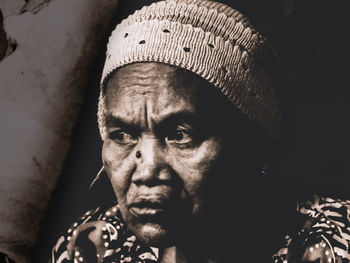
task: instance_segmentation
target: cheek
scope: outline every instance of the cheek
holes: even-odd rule
[[[210,183],[211,179],[215,176],[218,171],[218,166],[222,157],[223,149],[221,140],[215,139],[212,139],[205,141],[196,149],[189,151],[173,151],[173,163],[172,167],[182,180],[186,193],[190,198],[193,203],[194,210],[198,210],[202,208],[204,202],[206,202],[206,189]]]
[[[123,201],[129,188],[132,173],[135,169],[135,165],[134,158],[130,158],[130,156],[132,149],[121,147],[110,141],[107,138],[103,145],[102,154],[102,158],[105,169],[109,177],[114,190],[116,195],[119,202]]]

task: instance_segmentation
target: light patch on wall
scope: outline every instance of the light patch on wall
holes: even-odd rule
[[[0,121],[2,129],[0,139],[0,172],[1,176],[0,193],[0,251],[7,254],[18,263],[29,262],[31,249],[35,244],[40,225],[53,189],[60,173],[70,145],[71,135],[89,79],[90,74],[99,53],[103,49],[116,11],[118,0],[54,0],[50,2],[46,0],[30,0],[26,3],[18,0],[0,0],[2,6],[6,12],[3,30],[18,42],[15,52],[0,60]]]

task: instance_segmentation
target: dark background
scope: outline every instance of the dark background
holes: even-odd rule
[[[287,72],[286,81],[280,92],[284,99],[284,116],[277,170],[281,183],[278,187],[285,187],[285,193],[298,192],[310,196],[314,193],[340,198],[350,199],[349,182],[350,169],[348,160],[350,147],[348,116],[350,112],[350,86],[348,85],[350,52],[349,47],[349,12],[346,6],[346,1],[302,0],[229,0],[222,1],[239,10],[248,17],[257,30],[265,36],[280,55],[282,63]],[[105,200],[111,200],[112,194],[110,186],[102,180],[93,192],[88,191],[89,185],[102,165],[100,153],[102,145],[98,132],[96,115],[100,75],[102,70],[105,50],[101,50],[100,60],[96,62],[95,74],[91,76],[90,85],[73,136],[73,142],[63,173],[59,180],[43,225],[39,243],[36,252],[36,262],[46,262],[49,257],[50,250],[59,236],[60,232],[65,231],[71,222],[86,210]],[[116,24],[136,9],[154,1],[122,1],[116,16]]]

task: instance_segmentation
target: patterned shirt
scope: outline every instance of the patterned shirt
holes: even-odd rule
[[[78,263],[82,262],[95,263],[110,263],[114,262],[122,263],[129,262],[144,263],[159,262],[158,249],[147,246],[141,243],[138,239],[127,227],[125,223],[122,219],[118,205],[116,205],[104,211],[99,208],[87,212],[72,225],[65,234],[60,237],[52,251],[51,263]],[[299,216],[305,217],[304,223],[300,230],[286,235],[284,245],[272,258],[272,263],[294,263],[309,262],[332,263],[346,263],[350,262],[350,253],[349,249],[350,241],[350,201],[344,201],[337,199],[316,197],[313,203],[309,202],[299,210]]]

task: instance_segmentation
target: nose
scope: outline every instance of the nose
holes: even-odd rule
[[[142,139],[139,142],[139,146],[137,150],[141,153],[141,157],[136,159],[137,167],[132,178],[133,183],[140,185],[146,185],[150,186],[154,185],[163,184],[170,180],[171,180],[171,175],[169,165],[166,161],[166,152],[161,144],[159,140],[152,138]]]

